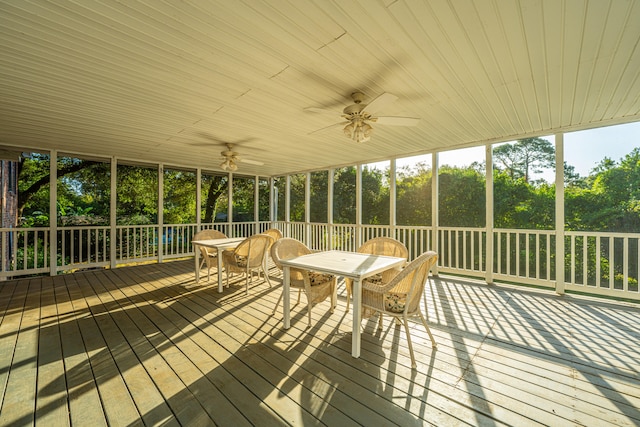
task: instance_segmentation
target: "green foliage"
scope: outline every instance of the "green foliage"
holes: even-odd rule
[[[116,207],[117,223],[120,225],[138,225],[153,224],[157,223],[158,201],[158,170],[154,168],[147,168],[130,165],[118,165],[117,186],[117,203]]]
[[[201,193],[202,197],[201,216],[202,222],[207,223],[214,223],[217,219],[218,214],[226,220],[228,209],[228,198],[227,196],[228,180],[227,176],[219,175],[202,174]]]
[[[617,163],[607,158],[603,159],[586,180],[584,187],[576,186],[568,186],[565,191],[567,228],[571,230],[582,230],[628,232],[640,232],[640,148],[635,148]]]
[[[310,207],[309,205],[310,213],[310,221],[316,223],[326,223],[328,219],[328,171],[318,171],[310,174]]]
[[[555,222],[555,186],[544,183],[536,187],[526,182],[524,178],[512,179],[507,172],[495,172],[494,177],[494,227],[499,228],[519,228],[542,229],[553,229]]]
[[[345,167],[334,170],[334,185],[333,208],[333,215],[334,223],[339,224],[355,224],[356,220],[356,167]]]
[[[431,192],[432,172],[430,167],[424,163],[418,163],[412,168],[407,166],[398,169],[396,183],[396,220],[398,225],[414,226],[427,225],[431,225],[432,211],[432,202]]]
[[[305,196],[306,174],[290,175],[290,221],[300,222],[305,221]]]
[[[444,166],[439,169],[439,189],[440,215],[439,222],[441,226],[452,227],[483,227],[486,221],[486,212],[485,177],[472,168],[459,168]]]
[[[258,207],[259,205],[258,220],[261,221],[268,221],[270,218],[270,195],[269,180],[261,178],[258,181],[259,190],[258,195]]]
[[[253,221],[254,217],[255,203],[254,204],[255,186],[255,180],[252,178],[234,177],[233,182],[233,221],[238,222]]]
[[[163,222],[169,224],[185,224],[195,222],[196,210],[195,202],[196,184],[196,176],[194,172],[177,170],[165,169],[163,178],[164,198]]]
[[[385,225],[389,225],[389,213],[390,195],[388,169],[384,171],[376,168],[370,168],[365,166],[362,170],[362,224]]]

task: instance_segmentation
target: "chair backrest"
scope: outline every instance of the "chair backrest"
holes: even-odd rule
[[[261,234],[265,234],[270,236],[273,238],[274,242],[282,238],[283,236],[282,232],[278,229],[274,228],[270,228],[262,232]]]
[[[438,256],[434,251],[429,251],[424,253],[410,263],[384,287],[389,292],[407,294],[407,299],[406,308],[407,312],[414,312],[418,307],[420,303],[420,299],[424,291],[424,287],[427,280],[430,269],[436,264]]]
[[[198,232],[193,236],[192,240],[200,240],[223,239],[228,237],[225,234],[219,231],[212,229],[206,229]],[[212,257],[216,255],[217,251],[212,248],[200,247],[200,251],[205,260],[207,261],[207,265],[209,265],[209,261],[206,257]]]
[[[310,254],[311,250],[301,242],[292,238],[281,238],[272,245],[270,252],[271,257],[276,265],[279,269],[283,268],[279,261],[288,259],[303,255]]]
[[[376,237],[365,242],[358,248],[357,252],[376,255],[382,255],[398,257],[408,259],[408,250],[403,243],[395,239],[387,237]]]
[[[235,255],[246,257],[247,261],[247,268],[255,268],[261,266],[267,253],[267,252],[273,241],[273,237],[263,234],[257,234],[247,238],[240,243],[234,250]]]
[[[227,238],[227,236],[223,233],[219,231],[212,229],[208,229],[197,232],[193,237],[192,240],[201,240],[220,239]]]

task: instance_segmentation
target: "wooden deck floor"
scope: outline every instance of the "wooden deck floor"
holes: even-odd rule
[[[366,320],[361,359],[350,357],[350,316],[346,314],[343,285],[335,314],[328,313],[328,301],[315,307],[312,327],[307,329],[303,303],[293,308],[292,329],[283,330],[281,306],[276,315],[270,314],[281,290],[277,273],[272,269],[273,288],[256,279],[247,297],[240,283],[219,295],[215,279],[195,285],[191,260],[4,282],[0,287],[0,426],[40,425],[111,426],[158,425],[261,425],[395,425],[553,425],[640,425],[640,307],[573,296],[560,297],[547,292],[436,278],[430,281],[425,298],[427,317],[440,347],[432,351],[426,334],[416,322],[412,333],[419,368],[412,372],[404,332],[387,318],[382,332],[375,331],[375,320]]]

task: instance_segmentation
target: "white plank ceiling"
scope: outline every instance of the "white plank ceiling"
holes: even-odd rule
[[[232,142],[244,157],[265,162],[264,166],[242,163],[238,173],[267,176],[384,159],[494,141],[640,120],[640,0],[335,0],[218,0],[93,1],[89,0],[0,0],[0,145],[25,150],[58,150],[63,153],[163,163],[167,165],[219,170],[221,142]],[[313,132],[340,121],[339,113],[356,89],[366,95],[365,103],[386,91],[400,98],[379,113],[422,118],[417,127],[375,125],[371,141],[359,145],[344,136],[340,126]],[[335,117],[303,111],[310,106],[336,110]]]

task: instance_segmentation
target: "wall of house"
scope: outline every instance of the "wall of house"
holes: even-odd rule
[[[1,228],[14,228],[17,224],[17,213],[18,191],[17,185],[18,173],[17,162],[4,160],[0,160],[0,214]],[[0,242],[0,255],[4,263],[4,270],[9,269],[13,257],[11,253],[1,253],[5,250],[10,252],[13,245],[9,242]],[[7,234],[6,237],[11,239],[13,235]]]

